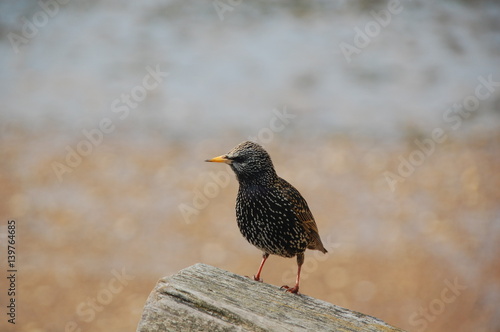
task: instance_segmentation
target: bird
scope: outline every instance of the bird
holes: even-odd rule
[[[236,218],[240,232],[247,241],[262,251],[262,260],[253,280],[262,282],[261,273],[264,265],[270,254],[289,258],[296,257],[297,266],[296,284],[292,287],[285,285],[281,287],[288,292],[297,294],[299,290],[301,268],[304,262],[304,253],[306,249],[316,250],[327,253],[320,237],[317,225],[306,201],[297,189],[277,174],[270,156],[266,150],[256,142],[243,141],[226,154],[204,161],[209,162],[225,163],[229,165],[236,175],[239,185],[236,201]]]

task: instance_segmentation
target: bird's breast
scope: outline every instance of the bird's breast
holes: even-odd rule
[[[292,208],[291,203],[282,197],[279,192],[271,188],[263,186],[240,186],[237,198],[236,207],[237,222],[242,235],[251,243],[260,249],[267,252],[287,257],[293,256],[299,252],[304,251],[308,243],[307,237],[303,227],[298,220]]]

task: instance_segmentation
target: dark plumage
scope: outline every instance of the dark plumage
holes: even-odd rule
[[[282,286],[290,292],[297,293],[299,288],[300,270],[304,260],[304,251],[308,249],[319,250],[325,253],[327,252],[322,243],[312,214],[305,200],[293,186],[276,174],[269,154],[257,143],[247,141],[240,144],[224,155],[208,160],[210,162],[223,162],[229,164],[235,173],[239,182],[239,189],[236,202],[236,213],[238,226],[243,236],[252,244],[263,252],[262,262],[254,279],[260,281],[260,275],[263,265],[270,254],[278,255],[284,257],[297,257],[298,270],[296,283],[294,287]]]

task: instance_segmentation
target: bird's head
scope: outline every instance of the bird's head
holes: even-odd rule
[[[239,181],[256,180],[262,178],[267,178],[276,176],[270,156],[259,144],[250,141],[246,141],[239,144],[226,154],[205,161],[210,162],[220,162],[229,164],[237,176]]]

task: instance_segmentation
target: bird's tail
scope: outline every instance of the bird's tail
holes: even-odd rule
[[[308,245],[307,249],[318,250],[322,252],[322,253],[326,253],[328,252],[325,248],[322,242],[320,237],[319,236],[315,236],[312,242]]]

